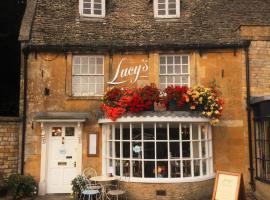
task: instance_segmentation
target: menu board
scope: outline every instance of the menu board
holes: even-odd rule
[[[218,171],[216,175],[215,183],[214,188],[212,200],[237,200],[238,198],[240,186],[241,174],[239,173],[235,173],[220,171]]]

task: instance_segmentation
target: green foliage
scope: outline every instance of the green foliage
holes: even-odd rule
[[[6,180],[3,174],[3,173],[0,172],[0,197],[6,196],[8,191],[8,186],[6,182]]]
[[[81,190],[80,189],[80,185],[83,189],[88,183],[88,182],[84,176],[80,175],[79,175],[73,179],[71,183],[72,187],[73,196],[76,197],[80,194]]]
[[[16,174],[12,174],[7,178],[7,182],[11,193],[13,197],[13,199],[20,199],[24,197],[34,197],[37,193],[37,185],[33,177],[31,176],[27,176]]]

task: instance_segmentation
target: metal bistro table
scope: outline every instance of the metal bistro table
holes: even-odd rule
[[[113,176],[112,177],[104,175],[100,175],[102,176],[98,176],[92,177],[88,180],[97,182],[103,186],[105,191],[102,191],[105,193],[105,197],[104,195],[102,195],[102,199],[104,200],[106,195],[106,199],[107,198],[106,189],[106,184],[110,183],[108,182],[119,180],[119,177]]]

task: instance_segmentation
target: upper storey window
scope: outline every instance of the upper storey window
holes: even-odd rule
[[[156,18],[173,18],[180,17],[180,0],[154,0],[154,13]]]
[[[104,17],[105,15],[105,0],[80,0],[80,14],[87,17]]]

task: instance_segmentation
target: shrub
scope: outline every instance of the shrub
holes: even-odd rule
[[[34,197],[37,193],[37,185],[33,177],[31,176],[27,176],[16,174],[11,174],[7,179],[7,183],[9,187],[9,189],[13,197],[13,199],[20,199],[26,197]]]
[[[8,186],[6,182],[6,180],[3,174],[3,173],[0,172],[0,197],[6,196],[8,191]]]

